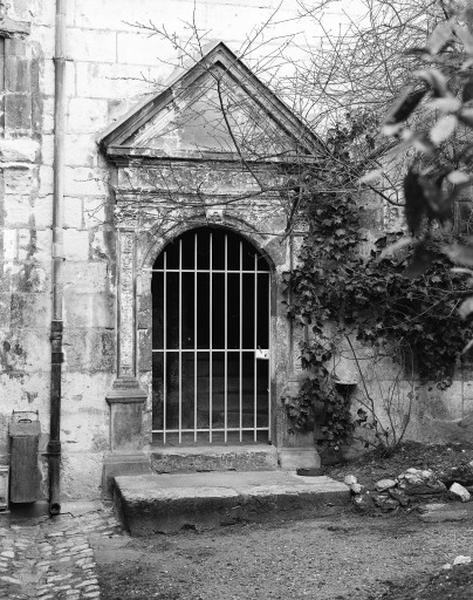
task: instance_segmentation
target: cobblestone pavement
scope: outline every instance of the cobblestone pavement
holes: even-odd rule
[[[0,520],[0,600],[91,600],[100,598],[100,594],[93,551],[89,542],[91,536],[113,537],[124,535],[110,507],[95,504],[66,512],[68,508],[63,506],[63,514],[53,518],[46,516],[13,522],[5,515]]]

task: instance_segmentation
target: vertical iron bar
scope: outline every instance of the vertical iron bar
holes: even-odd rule
[[[165,251],[163,261],[163,444],[166,444],[166,432],[167,424],[166,426],[167,414],[167,269],[167,251]]]
[[[224,351],[224,427],[224,443],[227,443],[228,435],[227,431],[228,421],[228,341],[228,236],[225,232],[224,255]]]
[[[269,354],[268,363],[268,442],[270,442],[272,438],[272,433],[271,429],[272,425],[271,417],[272,413],[272,395],[271,391],[272,375],[272,346],[271,342],[272,338],[271,333],[271,327],[272,323],[271,312],[272,305],[271,296],[271,272],[268,272],[268,350]]]
[[[213,346],[213,325],[212,321],[213,315],[213,280],[212,276],[213,260],[212,256],[213,248],[213,235],[210,230],[209,241],[209,443],[212,443],[212,421],[213,417],[212,413],[213,409],[213,401],[212,397],[213,389],[213,354],[212,350]]]
[[[198,312],[197,295],[198,291],[197,282],[198,272],[197,274],[198,265],[197,260],[198,242],[197,233],[195,233],[194,246],[194,443],[197,443],[197,422],[198,410],[197,406],[198,400],[197,386],[198,382],[197,375],[197,324]]]
[[[243,266],[243,245],[240,239],[239,248],[239,266],[240,270],[239,277],[239,350],[239,414],[239,441],[242,442],[243,412],[243,380],[242,373],[243,355],[242,351],[243,345],[243,331],[242,320],[243,308],[242,304],[243,300],[243,272],[242,274]]]
[[[257,272],[258,270],[257,255],[255,252],[254,257],[254,350],[254,419],[254,441],[257,442],[257,359],[258,341],[257,320],[258,297],[257,287],[258,279]]]
[[[178,341],[179,365],[179,374],[178,378],[179,394],[178,406],[179,412],[179,422],[178,431],[179,445],[182,441],[182,374],[183,376],[182,367],[182,299],[183,295],[182,282],[182,237],[179,240],[179,305],[178,310],[179,314]]]

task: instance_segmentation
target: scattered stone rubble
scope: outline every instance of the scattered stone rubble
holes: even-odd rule
[[[362,513],[379,509],[383,512],[394,512],[402,508],[410,510],[417,508],[421,514],[421,518],[426,521],[435,522],[441,520],[459,520],[467,517],[466,510],[454,510],[444,501],[453,500],[465,503],[471,500],[473,489],[473,460],[440,473],[435,473],[430,469],[423,469],[409,468],[395,478],[382,478],[375,483],[374,490],[369,490],[359,483],[354,475],[347,475],[343,481],[350,487],[354,504]],[[441,499],[442,503],[428,503],[428,500]]]

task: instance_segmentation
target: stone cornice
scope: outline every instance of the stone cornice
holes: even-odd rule
[[[23,38],[30,35],[31,29],[31,23],[24,21],[18,21],[14,20],[7,16],[1,16],[1,10],[3,5],[4,4],[0,3],[0,38],[7,38],[18,37]]]

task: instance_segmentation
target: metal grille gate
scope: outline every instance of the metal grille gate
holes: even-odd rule
[[[152,280],[153,318],[153,442],[161,444],[266,442],[270,440],[271,405],[270,390],[270,349],[271,275],[268,263],[248,241],[223,229],[201,228],[187,232],[166,247],[154,264]]]

